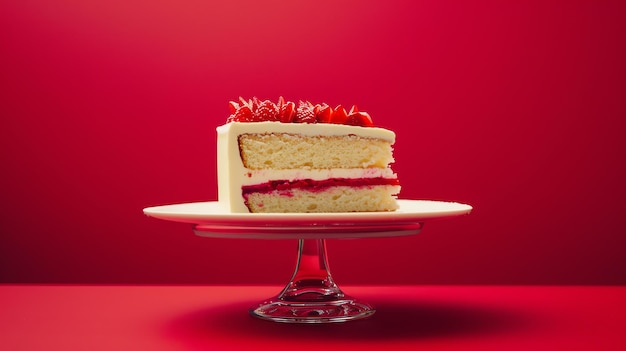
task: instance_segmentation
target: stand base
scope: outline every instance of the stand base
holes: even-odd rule
[[[326,301],[286,301],[278,297],[264,302],[249,310],[250,314],[255,317],[276,322],[289,323],[315,323],[313,324],[343,322],[366,318],[374,314],[376,310],[368,304],[346,296],[342,298]]]
[[[369,305],[344,294],[331,277],[327,262],[325,239],[300,239],[298,245],[298,258],[295,271],[290,281],[279,295],[250,309],[250,314],[259,318],[276,322],[289,323],[328,323],[343,322],[365,318],[371,316],[376,311]]]

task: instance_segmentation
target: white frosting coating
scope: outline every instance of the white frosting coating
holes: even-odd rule
[[[260,122],[246,123],[234,122],[217,127],[218,139],[217,143],[218,177],[218,202],[232,212],[248,212],[241,191],[242,185],[250,185],[266,183],[271,180],[287,180],[306,179],[321,180],[331,178],[373,178],[377,177],[396,178],[391,168],[381,169],[374,168],[362,169],[299,170],[250,170],[245,168],[241,159],[238,141],[238,136],[242,134],[255,133],[287,133],[311,136],[326,136],[355,135],[368,138],[374,138],[386,140],[393,144],[395,140],[395,133],[387,129],[333,124],[306,124],[271,122]]]

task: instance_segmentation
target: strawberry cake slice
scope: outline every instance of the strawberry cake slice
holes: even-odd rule
[[[392,211],[397,209],[396,197],[400,190],[400,183],[389,165],[393,162],[392,147],[396,134],[386,129],[374,127],[371,117],[353,106],[348,113],[342,106],[332,108],[326,104],[315,104],[301,101],[297,104],[281,98],[275,103],[268,100],[262,101],[256,98],[230,102],[231,115],[225,124],[217,128],[218,190],[219,202],[231,212],[273,213],[284,212],[345,212]]]

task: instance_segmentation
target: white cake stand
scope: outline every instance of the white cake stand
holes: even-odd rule
[[[152,207],[144,209],[145,214],[156,218],[192,224],[194,231],[198,236],[220,238],[291,239],[298,239],[297,261],[294,273],[287,285],[278,295],[251,308],[249,314],[263,319],[277,322],[296,323],[322,323],[341,322],[365,318],[374,314],[375,310],[372,306],[347,295],[335,283],[330,273],[325,243],[326,239],[402,236],[418,234],[421,230],[425,221],[452,217],[467,214],[472,210],[471,206],[459,203],[421,200],[398,200],[400,208],[393,212],[301,214],[266,214],[230,213],[226,211],[216,202],[200,202]]]

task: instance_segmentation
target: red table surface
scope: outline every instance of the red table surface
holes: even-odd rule
[[[269,322],[250,317],[247,312],[248,307],[279,292],[280,287],[264,286],[96,286],[0,285],[0,350],[236,350],[273,348],[298,350],[390,348],[394,350],[428,348],[428,350],[474,349],[487,350],[626,350],[626,287],[452,286],[388,286],[344,287],[345,292],[376,305],[377,311],[372,318],[347,323],[318,325],[292,325]]]

